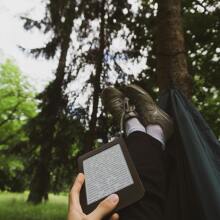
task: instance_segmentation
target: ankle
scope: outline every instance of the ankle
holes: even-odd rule
[[[134,118],[131,118],[126,121],[125,122],[125,130],[126,136],[128,136],[132,133],[136,131],[140,131],[141,132],[146,133],[145,127],[144,127],[138,119],[137,117],[132,117]]]
[[[165,150],[165,146],[166,138],[162,128],[159,124],[149,124],[146,128],[146,133],[148,134],[160,142],[161,142],[163,150]]]

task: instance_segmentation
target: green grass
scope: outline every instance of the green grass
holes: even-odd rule
[[[63,195],[56,195],[50,194],[49,196],[49,200],[48,202],[37,205],[32,205],[27,203],[26,201],[28,194],[27,192],[23,193],[18,193],[0,192],[0,220],[65,220],[67,215],[67,196]]]

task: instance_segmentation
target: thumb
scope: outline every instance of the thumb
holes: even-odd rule
[[[97,220],[101,220],[101,219],[112,211],[117,205],[119,201],[119,198],[117,194],[113,194],[109,196],[106,199],[99,203],[99,204],[95,210],[88,215],[89,219],[93,220],[93,219]]]

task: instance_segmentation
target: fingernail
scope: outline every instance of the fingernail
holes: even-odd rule
[[[78,179],[79,177],[80,179],[84,177],[84,174],[83,173],[79,173],[78,175]]]
[[[114,203],[118,202],[119,198],[117,194],[113,194],[109,196],[110,201]]]

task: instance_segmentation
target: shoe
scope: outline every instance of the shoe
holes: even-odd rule
[[[112,87],[107,87],[109,88],[104,89],[101,95],[101,99],[105,109],[112,115],[114,120],[117,124],[118,126],[121,130],[124,130],[124,123],[129,119],[134,117],[138,117],[138,116],[135,110],[135,106],[133,104],[133,106],[129,104],[129,98],[124,96],[124,95],[121,91],[117,89]]]
[[[157,106],[153,99],[152,98],[145,90],[140,87],[136,85],[129,85],[125,87],[125,92],[124,90],[125,95],[129,97],[130,101],[134,104],[139,115],[141,121],[144,125],[146,127],[150,124],[156,124],[160,125],[164,133],[165,139],[167,140],[172,136],[173,132],[173,121],[170,116]]]

